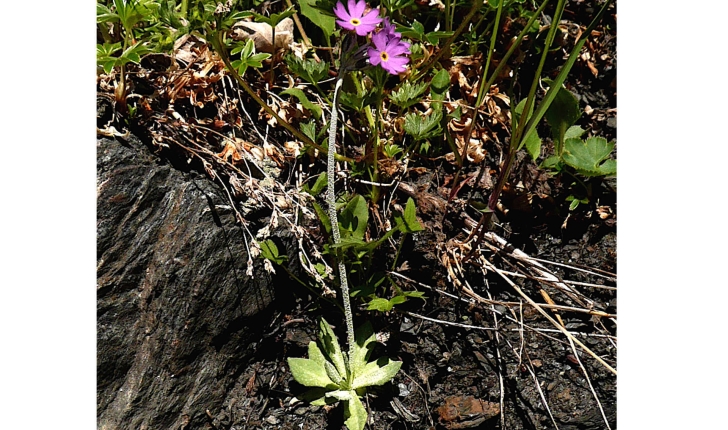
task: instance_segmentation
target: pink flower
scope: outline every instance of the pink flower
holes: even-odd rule
[[[382,22],[382,18],[379,18],[379,9],[374,9],[365,15],[366,4],[364,0],[357,1],[353,0],[348,0],[348,11],[339,0],[333,10],[338,19],[336,22],[343,28],[347,30],[354,30],[358,36],[364,36],[373,31],[378,24]]]
[[[377,32],[372,38],[373,47],[368,47],[368,54],[370,63],[374,66],[379,65],[390,74],[397,74],[405,71],[409,60],[406,55],[410,54],[409,48],[411,44],[401,41],[401,34],[392,31],[395,26],[391,25],[391,30],[387,27],[387,23],[384,30]]]
[[[395,25],[391,23],[388,17],[385,17],[383,20],[382,32],[385,32],[390,39],[394,38],[401,39],[401,34],[396,32]]]

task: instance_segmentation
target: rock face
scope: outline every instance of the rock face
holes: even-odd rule
[[[126,142],[100,138],[97,148],[97,307],[97,416],[99,429],[201,429],[209,422],[205,410],[217,410],[240,375],[262,332],[270,330],[266,325],[271,303],[275,295],[271,277],[263,271],[261,261],[255,260],[255,273],[252,279],[245,276],[248,258],[242,227],[237,225],[222,190],[204,176],[185,173],[161,162],[140,141],[132,137]]]

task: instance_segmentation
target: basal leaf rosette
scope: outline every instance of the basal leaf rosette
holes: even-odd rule
[[[348,430],[363,430],[367,420],[367,413],[360,399],[366,392],[366,387],[383,385],[391,380],[400,369],[402,362],[383,357],[369,363],[369,359],[376,342],[376,337],[370,323],[366,323],[355,332],[355,343],[351,358],[347,360],[340,347],[336,336],[328,323],[322,318],[319,324],[318,342],[309,342],[308,351],[308,358],[288,358],[288,363],[295,380],[302,385],[312,388],[300,397],[314,405],[325,405],[343,401],[345,422]]]

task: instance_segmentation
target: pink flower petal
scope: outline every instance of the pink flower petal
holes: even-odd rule
[[[376,28],[376,24],[364,23],[362,23],[358,26],[356,26],[356,31],[357,35],[361,36],[365,36],[371,32]]]
[[[381,61],[380,52],[375,50],[375,49],[370,47],[367,52],[369,57],[369,63],[375,66],[381,63]]]
[[[398,40],[394,41],[390,41],[384,49],[388,54],[392,56],[404,54],[409,52],[406,46],[402,45]]]
[[[351,17],[350,16],[346,10],[343,4],[339,1],[340,2],[337,2],[333,10],[336,16],[341,20],[345,21],[349,21]]]
[[[387,46],[388,40],[387,34],[381,31],[372,36],[372,42],[378,51],[384,51]]]
[[[348,9],[349,13],[352,18],[360,19],[361,18],[366,7],[365,1],[363,0],[357,2],[354,0],[348,0]]]
[[[379,9],[378,8],[372,10],[363,17],[362,17],[361,21],[364,23],[376,25],[382,22],[382,18],[379,17]]]
[[[346,30],[355,30],[356,28],[356,26],[352,25],[349,21],[337,20],[336,23]]]

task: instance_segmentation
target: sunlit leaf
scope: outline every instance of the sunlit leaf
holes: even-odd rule
[[[614,148],[614,144],[601,137],[591,137],[586,140],[576,138],[566,139],[563,157],[563,161],[570,166],[577,170],[577,172],[585,176],[604,176],[616,174],[616,161],[612,159],[607,159]]]
[[[308,110],[313,114],[316,119],[320,118],[322,114],[322,110],[320,106],[311,102],[302,90],[298,88],[290,88],[281,92],[281,95],[291,95],[296,97],[304,108]]]
[[[302,385],[310,387],[317,387],[334,389],[337,387],[328,376],[323,366],[309,359],[301,358],[293,358],[289,357],[287,360],[292,374],[295,380]]]
[[[344,403],[344,415],[346,427],[350,430],[363,430],[366,424],[367,418],[367,412],[358,396],[354,392],[348,401]]]
[[[390,381],[396,374],[399,370],[402,364],[402,361],[391,361],[386,357],[382,357],[374,362],[370,362],[361,370],[360,374],[356,375],[352,385],[352,389],[356,389],[364,387],[382,385]]]

